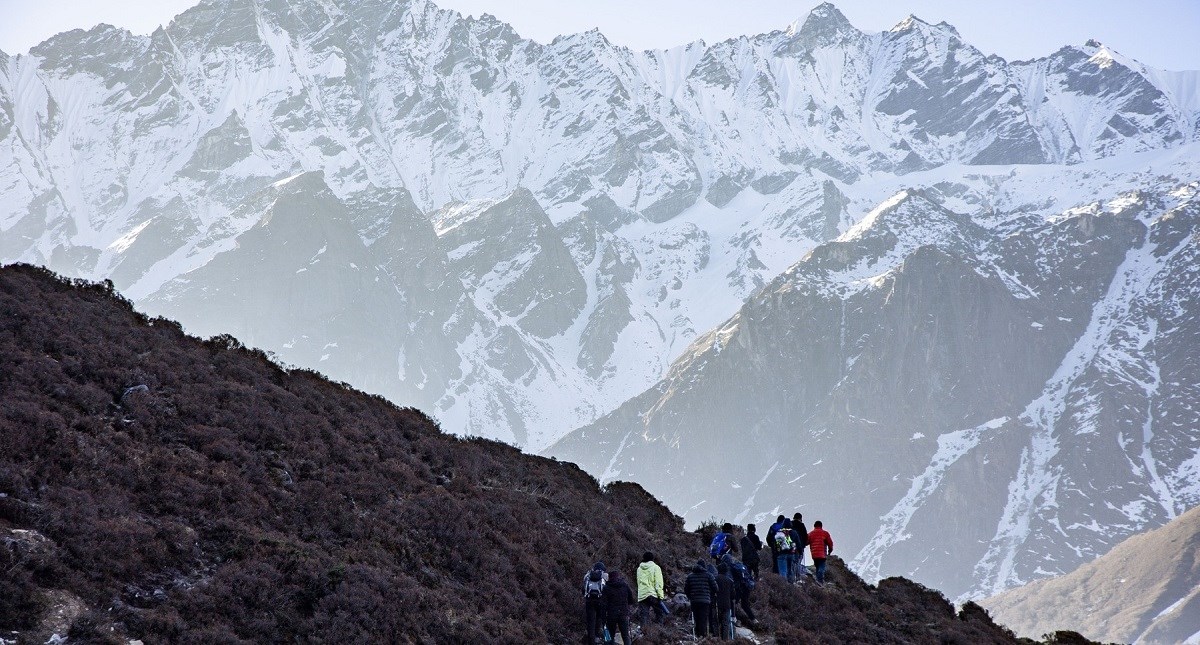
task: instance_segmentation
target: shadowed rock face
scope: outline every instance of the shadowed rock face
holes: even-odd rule
[[[516,319],[521,328],[540,338],[547,338],[563,332],[579,315],[587,299],[586,286],[570,254],[552,223],[529,191],[521,190],[501,201],[476,205],[451,205],[432,215],[438,226],[439,240],[451,258],[451,269],[466,284],[477,285],[477,297],[482,307],[496,307],[504,316]]]
[[[269,204],[264,211],[246,213],[259,218],[256,224],[235,239],[236,250],[217,255],[211,262],[166,285],[145,302],[149,310],[189,320],[189,328],[203,335],[228,333],[253,346],[284,347],[281,359],[297,365],[317,365],[333,378],[360,383],[366,389],[404,400],[414,395],[398,389],[396,347],[413,316],[385,270],[354,231],[348,211],[329,191],[319,174],[308,173],[287,181],[259,195],[260,203]],[[365,327],[373,333],[363,334],[354,331]]]
[[[983,604],[995,618],[1025,636],[1041,635],[1068,625],[1089,638],[1104,641],[1164,644],[1184,642],[1200,631],[1200,508],[1193,508],[1162,527],[1124,540],[1103,556],[1066,575],[1029,584],[985,600]]]
[[[902,571],[956,594],[976,595],[1072,568],[1133,533],[1161,524],[1200,499],[1193,474],[1200,441],[1188,431],[1200,421],[1195,406],[1181,398],[1200,384],[1195,353],[1181,348],[1200,332],[1186,317],[1198,307],[1195,233],[1200,216],[1193,190],[1165,199],[1135,193],[1059,218],[1013,221],[1002,235],[928,201],[926,193],[910,192],[882,206],[837,240],[818,247],[804,260],[750,298],[738,314],[691,345],[664,380],[605,417],[559,441],[548,453],[578,462],[604,479],[633,477],[689,518],[769,523],[776,514],[796,509],[835,528],[839,546],[869,576]]]

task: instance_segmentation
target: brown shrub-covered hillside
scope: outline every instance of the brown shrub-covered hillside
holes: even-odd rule
[[[579,583],[586,568],[599,558],[631,575],[642,551],[655,550],[672,587],[703,551],[703,535],[683,531],[682,521],[633,483],[603,487],[574,465],[527,455],[507,445],[443,435],[427,417],[304,371],[284,369],[227,336],[203,341],[186,336],[174,322],[142,316],[105,286],[66,281],[38,268],[14,264],[0,271],[0,639],[43,642],[55,632],[75,642],[272,642],[575,643],[582,635]],[[762,636],[780,643],[824,642],[1012,642],[1012,636],[971,605],[959,615],[941,595],[900,579],[867,586],[834,561],[834,589],[792,588],[768,575],[757,596]],[[643,642],[679,642],[682,621],[649,632]]]

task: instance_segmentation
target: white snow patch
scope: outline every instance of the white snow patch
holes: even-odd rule
[[[908,492],[889,512],[882,517],[877,532],[852,560],[852,566],[865,580],[874,581],[881,577],[882,558],[891,547],[912,537],[906,530],[913,516],[925,501],[936,491],[948,469],[977,445],[985,432],[999,428],[1009,421],[1009,417],[999,417],[972,428],[944,434],[938,437],[938,447],[925,471],[914,479]]]

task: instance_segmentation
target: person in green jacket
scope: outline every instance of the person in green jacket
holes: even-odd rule
[[[649,609],[654,611],[658,622],[664,622],[665,616],[663,601],[665,597],[664,584],[661,568],[654,561],[654,553],[647,552],[643,555],[641,564],[637,568],[636,578],[637,584],[637,596],[639,607],[639,619],[641,623],[645,623]]]

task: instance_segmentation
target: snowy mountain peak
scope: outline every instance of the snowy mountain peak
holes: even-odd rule
[[[919,28],[921,26],[929,26],[928,23],[921,20],[914,14],[910,14],[892,27],[889,31],[895,33],[908,31]]]
[[[887,33],[900,35],[919,34],[925,38],[935,38],[940,40],[951,39],[958,41],[962,39],[956,28],[944,21],[934,24],[921,19],[914,14],[910,15],[890,29]]]
[[[821,39],[831,42],[850,34],[860,33],[837,7],[827,2],[816,6],[805,18],[792,22],[785,32],[788,36],[798,36],[808,39]]]

